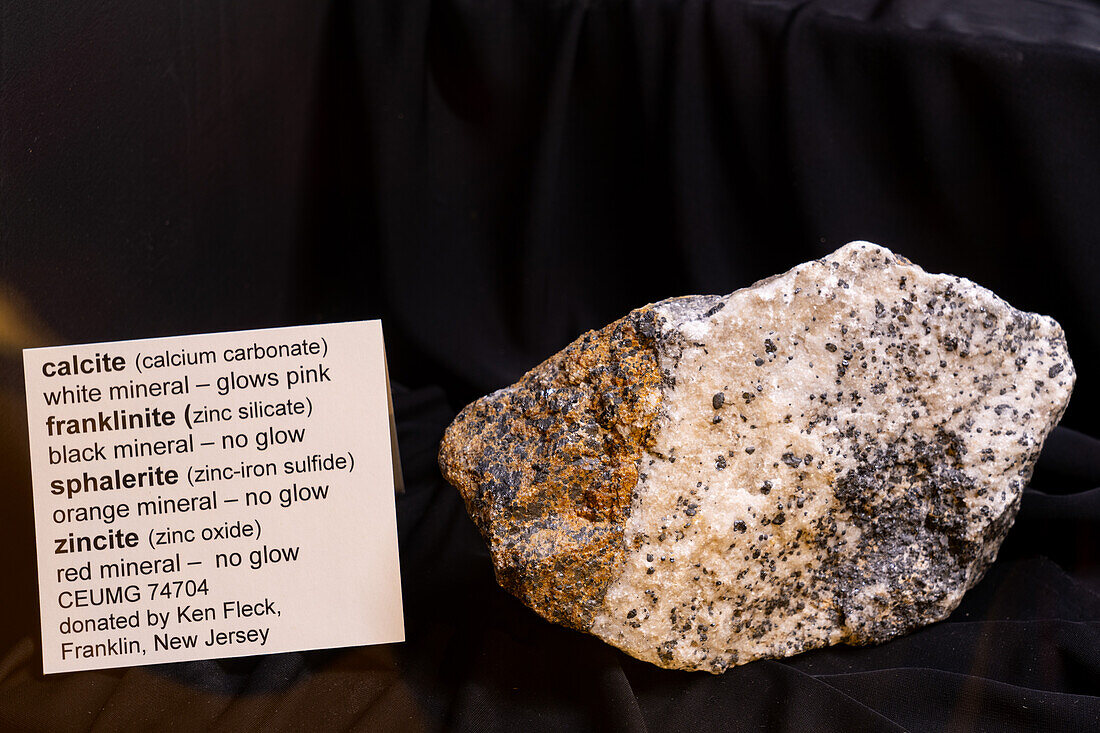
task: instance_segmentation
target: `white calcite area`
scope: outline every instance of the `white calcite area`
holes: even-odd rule
[[[763,657],[781,657],[837,642],[878,642],[948,616],[992,560],[1016,512],[1042,442],[1064,411],[1075,379],[1060,326],[1051,319],[1018,311],[987,290],[963,278],[929,274],[877,245],[853,242],[830,256],[722,298],[683,299],[658,304],[660,368],[668,373],[654,446],[644,454],[624,535],[628,552],[621,575],[608,589],[590,632],[638,657],[666,667],[715,671]]]

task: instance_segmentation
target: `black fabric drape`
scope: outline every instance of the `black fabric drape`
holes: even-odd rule
[[[1100,351],[1100,313],[1092,294],[1100,272],[1100,175],[1100,63],[1100,12],[1093,3],[883,2],[554,1],[456,2],[361,3],[337,15],[335,32],[342,41],[322,76],[338,103],[316,123],[329,134],[317,154],[326,174],[311,214],[321,225],[312,295],[333,296],[333,313],[358,312],[364,299],[387,319],[389,337],[400,340],[397,365],[411,385],[442,383],[464,401],[503,385],[589,328],[599,327],[640,304],[687,293],[725,293],[861,238],[887,245],[930,270],[969,276],[1021,308],[1051,313],[1063,324],[1082,374],[1096,373]],[[1100,409],[1100,388],[1082,378],[1065,423]],[[334,256],[346,266],[346,286],[334,289],[329,264]]]
[[[0,643],[0,727],[24,730],[207,729],[434,730],[1087,730],[1100,728],[1100,408],[1100,314],[1095,295],[1100,269],[1100,10],[1089,0],[1036,1],[552,0],[253,1],[173,6],[132,2],[66,7],[12,0],[0,4],[0,550],[4,561]],[[738,667],[719,677],[664,671],[631,659],[592,638],[544,622],[496,586],[484,545],[434,463],[441,431],[462,404],[508,383],[579,335],[647,302],[687,293],[725,293],[854,240],[878,241],[927,268],[970,277],[1022,308],[1052,315],[1063,325],[1080,376],[1064,425],[1051,436],[998,561],[950,619],[878,647],[831,649]],[[387,646],[41,676],[20,347],[375,317],[383,318],[395,398],[407,493],[397,500],[408,642]]]

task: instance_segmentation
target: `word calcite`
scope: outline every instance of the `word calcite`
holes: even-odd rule
[[[368,321],[33,349],[24,352],[42,629],[43,669],[48,673],[394,642],[404,640],[394,503],[396,449],[381,323]]]

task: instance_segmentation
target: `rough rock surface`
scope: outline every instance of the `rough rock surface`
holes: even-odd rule
[[[1043,442],[1066,408],[1075,377],[1061,327],[1050,318],[1018,311],[989,291],[959,277],[929,274],[878,245],[851,243],[831,255],[725,296],[691,296],[645,306],[597,332],[588,333],[508,387],[469,405],[447,430],[439,463],[489,544],[499,583],[547,619],[596,635],[630,654],[663,667],[715,671],[763,657],[782,657],[832,643],[877,643],[948,616],[993,560],[1013,520]]]

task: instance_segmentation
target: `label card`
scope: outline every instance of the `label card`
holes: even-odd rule
[[[41,610],[44,673],[48,673],[402,641],[404,637],[394,498],[397,453],[380,321],[367,321],[24,350]]]

